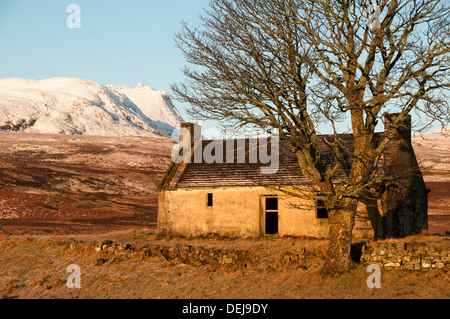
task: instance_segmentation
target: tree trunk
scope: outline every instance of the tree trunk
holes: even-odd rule
[[[323,268],[324,272],[330,274],[338,274],[349,270],[351,263],[350,251],[352,240],[352,232],[354,224],[355,214],[356,207],[354,208],[345,208],[333,210],[329,212],[329,247],[326,261]]]

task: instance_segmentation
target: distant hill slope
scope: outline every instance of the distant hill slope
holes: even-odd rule
[[[95,82],[81,79],[60,77],[36,81],[17,78],[0,79],[0,131],[19,131],[39,133],[53,133],[87,135],[116,136],[170,136],[172,132],[183,120],[180,114],[165,91],[157,91],[148,86],[140,85],[134,88],[99,84]]]
[[[171,162],[171,151],[177,142],[163,137],[124,137],[80,136],[57,134],[12,133],[0,132],[0,234],[57,233],[65,234],[110,232],[114,230],[151,228],[156,230],[157,212],[157,186]],[[429,196],[429,232],[444,234],[450,227],[450,137],[432,133],[413,137],[415,151],[421,165],[436,164],[434,169],[424,170],[427,187],[431,189]]]
[[[416,135],[412,137],[412,143],[420,165],[427,181],[450,181],[450,128],[443,130],[439,129],[420,135]]]

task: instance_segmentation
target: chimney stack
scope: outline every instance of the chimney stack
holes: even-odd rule
[[[193,123],[185,122],[184,123],[180,123],[180,141],[187,139],[191,142],[189,144],[186,140],[183,144],[187,146],[192,147],[197,144],[198,140],[199,142],[201,138],[201,127],[197,122]]]
[[[394,139],[397,140],[403,140],[411,144],[411,115],[408,114],[405,119],[395,124],[395,132]],[[394,124],[400,114],[401,113],[386,113],[385,116],[385,132],[387,133],[391,127],[394,127]]]
[[[192,123],[187,122],[180,124],[180,141],[179,145],[182,149],[179,149],[179,157],[173,161],[177,162],[182,159],[186,163],[191,163],[191,158],[194,154],[197,147],[201,146],[201,127],[198,122]]]

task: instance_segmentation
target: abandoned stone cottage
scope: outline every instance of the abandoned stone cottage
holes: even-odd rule
[[[248,154],[250,139],[237,139],[232,141],[234,156],[237,156],[238,146],[247,148],[245,160],[208,162],[203,159],[199,162],[194,160],[195,149],[200,148],[200,155],[212,143],[225,143],[225,141],[201,140],[199,133],[191,123],[183,123],[181,127],[193,137],[190,160],[172,163],[159,186],[158,209],[158,234],[193,237],[214,234],[233,237],[255,237],[269,235],[292,236],[305,236],[319,238],[328,238],[328,225],[327,212],[319,203],[307,198],[288,196],[276,187],[303,185],[309,181],[300,172],[297,158],[284,141],[279,141],[279,162],[275,174],[262,174],[261,169],[268,164],[250,161]],[[373,166],[379,173],[399,176],[377,186],[377,198],[360,198],[353,232],[355,238],[374,238],[401,237],[421,232],[427,228],[427,190],[411,144],[411,118],[409,118],[385,151]],[[339,136],[351,149],[353,138],[349,133]],[[323,157],[328,155],[327,144],[323,142],[319,145]],[[396,114],[387,114],[385,121],[385,127],[391,124]],[[386,133],[375,133],[373,143],[378,144]]]

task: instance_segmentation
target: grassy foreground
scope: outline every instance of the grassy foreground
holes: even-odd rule
[[[159,239],[150,231],[118,232],[101,236],[87,235],[74,237],[44,236],[25,237],[17,236],[0,236],[0,298],[144,298],[149,299],[166,298],[201,299],[228,298],[245,299],[249,298],[262,299],[279,298],[283,299],[314,298],[450,298],[449,272],[445,270],[415,271],[381,270],[381,288],[369,289],[366,284],[369,274],[365,266],[357,264],[352,271],[335,278],[323,277],[320,272],[327,245],[326,240],[313,240],[290,238],[228,240],[224,239]],[[242,269],[231,269],[219,266],[211,267],[168,261],[163,258],[147,257],[137,248],[148,243],[167,245],[188,244],[227,249],[245,249],[254,252],[255,262]],[[301,267],[295,264],[281,264],[276,261],[281,252],[291,250],[297,247],[305,247],[316,252],[307,258],[307,267]],[[99,241],[107,238],[119,243],[127,243],[137,249],[115,254],[94,250]],[[70,288],[66,285],[69,275],[66,268],[72,264],[79,265],[81,272],[81,289]],[[413,239],[420,240],[450,241],[447,237],[424,236]]]

